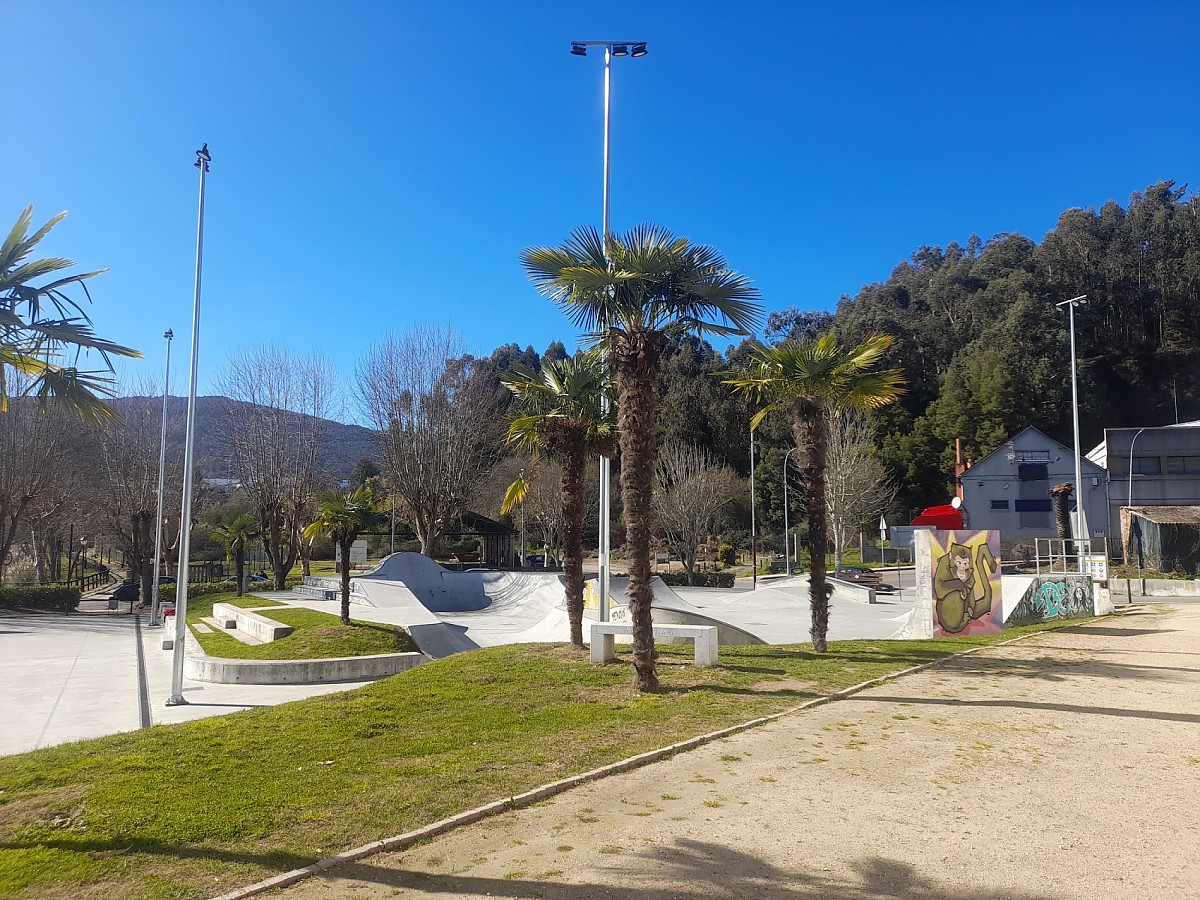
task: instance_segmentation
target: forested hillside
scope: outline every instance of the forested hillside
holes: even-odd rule
[[[1099,209],[1068,209],[1040,244],[1018,234],[1000,234],[986,241],[974,236],[944,248],[921,246],[886,279],[840,300],[832,323],[846,343],[876,331],[896,337],[888,361],[904,369],[910,390],[900,403],[881,412],[883,460],[902,478],[901,505],[913,506],[947,497],[955,438],[962,438],[965,453],[976,459],[998,447],[1008,436],[1031,424],[1070,446],[1072,442],[1068,314],[1053,304],[1086,293],[1087,303],[1075,310],[1082,442],[1086,449],[1101,440],[1104,427],[1163,424],[1199,417],[1200,335],[1200,200],[1172,182],[1161,182],[1133,195],[1126,209],[1111,200]],[[811,327],[812,315],[796,310],[772,316],[777,330]]]

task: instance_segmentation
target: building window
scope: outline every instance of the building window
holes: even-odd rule
[[[1024,450],[1015,452],[1015,458],[1018,463],[1050,463],[1050,451],[1040,451]]]
[[[1045,499],[1035,498],[1033,499],[1016,499],[1014,508],[1018,512],[1049,512],[1052,508],[1052,501],[1048,498]]]
[[[1020,481],[1044,481],[1048,480],[1048,467],[1046,464],[1024,463],[1018,466],[1018,477]]]
[[[1161,475],[1161,462],[1160,457],[1133,457],[1133,475]],[[1110,475],[1125,477],[1129,475],[1129,458],[1115,457],[1111,459],[1109,469]]]
[[[1009,510],[1009,502],[1007,499],[1001,500],[992,499],[991,502],[991,510]]]
[[[1196,456],[1168,456],[1166,459],[1166,471],[1169,475],[1192,474],[1200,474],[1200,457]]]
[[[1133,474],[1138,475],[1157,475],[1161,474],[1161,466],[1159,457],[1133,457]]]

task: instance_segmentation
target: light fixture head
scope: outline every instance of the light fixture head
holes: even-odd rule
[[[164,333],[164,338],[169,341],[173,339],[173,330],[169,329]]]
[[[629,49],[627,44],[616,44],[612,46],[612,56],[623,57],[629,55]]]
[[[572,55],[581,56],[586,56],[587,52],[587,48],[583,43],[573,42],[570,51]]]
[[[200,150],[195,151],[200,160],[207,163],[211,161],[211,154],[210,156],[207,146],[205,142]]]
[[[635,58],[639,58],[647,55],[647,46],[645,42],[641,42],[632,44],[631,52],[631,56]]]

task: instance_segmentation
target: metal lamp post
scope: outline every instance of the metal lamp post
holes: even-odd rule
[[[1075,306],[1085,304],[1087,297],[1086,293],[1054,305],[1058,307],[1067,306],[1069,314],[1069,321],[1074,442],[1075,483],[1077,503],[1077,554],[1083,551],[1083,545],[1078,541],[1090,539],[1090,534],[1087,525],[1081,470],[1076,354],[1074,318]]]
[[[791,576],[792,572],[790,553],[789,536],[790,531],[789,526],[788,487],[788,457],[798,448],[792,447],[785,454],[783,465],[783,496],[784,500],[785,538],[785,566],[787,575]]]
[[[751,545],[752,567],[752,589],[756,589],[757,583],[757,557],[756,534],[756,508],[755,485],[755,445],[753,428],[750,432],[750,488],[751,510]]]
[[[175,614],[175,636],[173,646],[172,691],[167,701],[167,706],[184,705],[188,702],[183,695],[184,642],[187,631],[186,621],[190,545],[191,511],[195,433],[195,413],[198,373],[198,353],[203,245],[205,182],[211,156],[206,143],[196,152],[197,160],[194,165],[199,169],[199,198],[190,372],[185,448],[182,506],[180,523],[179,564]]]
[[[610,136],[611,60],[613,56],[628,56],[639,58],[647,54],[646,43],[634,41],[572,41],[570,52],[576,56],[586,56],[588,46],[604,47],[603,158],[603,186],[602,237],[605,241],[609,232]],[[610,529],[610,476],[611,462],[609,456],[601,455],[599,466],[600,509],[599,514],[599,565],[598,576],[599,602],[599,620],[609,621],[610,554],[611,550]],[[606,394],[602,399],[603,409],[606,413],[610,404]]]
[[[166,341],[166,360],[164,374],[164,381],[157,498],[156,530],[154,545],[153,572],[154,579],[150,626],[161,626],[160,614],[159,583],[159,569],[161,557],[161,547],[162,531],[167,409],[169,390],[171,344],[173,337],[173,331],[169,329],[163,334]]]

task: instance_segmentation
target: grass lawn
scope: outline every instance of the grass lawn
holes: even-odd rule
[[[404,630],[392,625],[353,621],[350,627],[343,626],[339,616],[302,608],[280,609],[263,613],[272,620],[295,628],[295,632],[278,640],[262,644],[247,644],[228,634],[218,631],[205,634],[193,632],[198,642],[208,655],[225,658],[283,660],[361,656],[415,651],[416,647]]]
[[[839,642],[821,656],[806,647],[721,647],[721,666],[708,669],[691,666],[691,646],[661,646],[662,693],[642,696],[633,691],[628,655],[607,666],[593,666],[584,653],[563,645],[512,645],[455,655],[360,689],[185,723],[162,726],[0,758],[0,895],[24,893],[41,898],[206,898],[374,839],[406,831],[454,813],[669,743],[787,708],[845,686],[998,639],[958,638],[915,642]],[[999,640],[1053,626],[1011,628]]]

